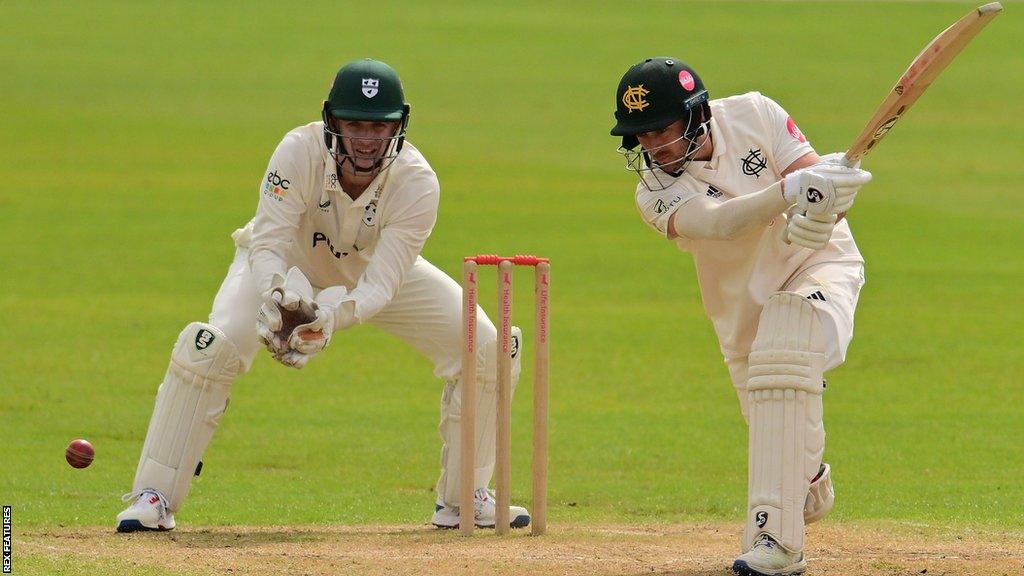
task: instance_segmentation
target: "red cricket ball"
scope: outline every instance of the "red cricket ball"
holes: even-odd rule
[[[73,468],[84,468],[90,465],[94,459],[95,455],[95,451],[91,443],[84,439],[75,439],[66,447],[65,456],[67,461]]]

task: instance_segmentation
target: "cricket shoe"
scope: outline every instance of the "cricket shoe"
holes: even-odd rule
[[[807,566],[802,552],[793,553],[786,550],[768,534],[761,534],[756,540],[751,550],[737,558],[732,566],[733,573],[739,576],[796,576],[804,574]]]
[[[493,491],[483,488],[478,488],[474,493],[474,505],[475,511],[474,515],[475,525],[481,528],[495,528],[496,502]],[[442,500],[438,499],[435,506],[435,511],[431,521],[437,528],[450,529],[460,528],[460,508],[456,506],[446,506]],[[510,509],[510,528],[522,528],[529,525],[531,518],[528,511],[522,507],[512,505]]]
[[[166,499],[158,492],[154,490],[143,490],[139,493],[133,492],[124,495],[123,499],[126,503],[134,498],[134,502],[117,516],[117,532],[154,531],[166,531],[176,528],[173,513],[169,511]]]

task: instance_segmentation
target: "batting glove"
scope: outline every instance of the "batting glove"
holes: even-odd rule
[[[847,212],[852,205],[859,189],[871,179],[871,174],[864,170],[829,164],[820,163],[813,166],[792,172],[786,176],[783,185],[783,195],[788,202],[797,205],[798,213],[813,216],[836,215]]]

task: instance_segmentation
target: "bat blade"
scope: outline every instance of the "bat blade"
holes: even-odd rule
[[[872,117],[848,148],[843,163],[850,167],[872,151],[903,115],[920,97],[935,79],[979,32],[1003,10],[1000,2],[991,2],[973,10],[935,37],[914,59],[885,99],[879,106]]]

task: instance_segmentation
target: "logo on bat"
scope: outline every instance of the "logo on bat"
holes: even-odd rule
[[[878,140],[885,136],[891,129],[899,119],[901,115],[897,115],[890,118],[881,124],[875,131],[873,135],[873,140]]]

